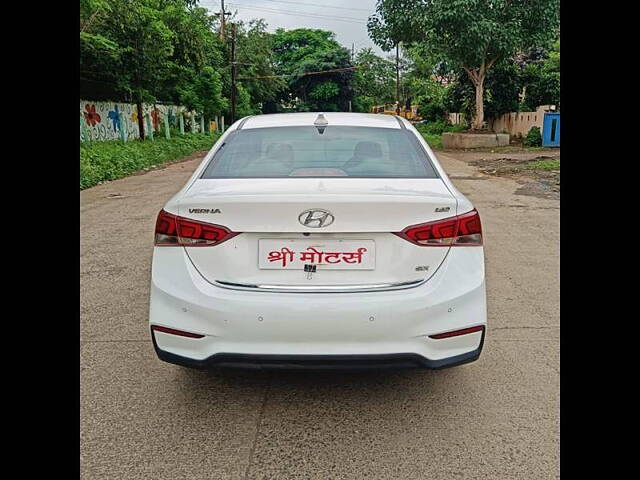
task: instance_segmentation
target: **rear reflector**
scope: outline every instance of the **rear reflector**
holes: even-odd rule
[[[435,339],[441,339],[453,337],[483,331],[485,326],[481,325],[479,326],[471,327],[459,330],[455,330],[453,331],[442,333],[434,335],[429,335],[430,338]]]
[[[162,210],[158,214],[155,231],[155,246],[210,246],[219,244],[239,234],[237,232],[233,232],[223,226],[198,221],[174,215]]]
[[[152,331],[156,331],[174,335],[186,337],[191,338],[202,338],[206,335],[196,334],[192,333],[161,326],[153,325],[151,327]]]
[[[482,231],[480,218],[478,212],[474,209],[468,213],[432,222],[409,226],[402,231],[395,234],[419,246],[477,246],[482,245]]]

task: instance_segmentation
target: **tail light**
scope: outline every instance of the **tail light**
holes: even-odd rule
[[[223,226],[193,220],[171,214],[161,209],[157,219],[155,231],[155,246],[208,246],[217,245],[229,239],[238,234],[238,232],[233,232]]]
[[[478,213],[475,209],[470,212],[458,216],[422,224],[410,226],[406,228],[401,232],[395,234],[417,245],[424,246],[475,246],[482,245],[482,231],[480,218]]]
[[[198,338],[196,339],[204,338],[205,335],[197,334],[190,332],[183,331],[162,326],[152,325],[150,330],[154,331],[161,332],[173,335],[186,337],[189,338]]]
[[[479,332],[483,332],[485,327],[482,325],[479,326],[471,327],[463,329],[451,331],[433,335],[429,335],[430,338],[435,339],[440,339],[449,338],[462,335]]]

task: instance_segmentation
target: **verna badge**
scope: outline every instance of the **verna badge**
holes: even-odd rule
[[[203,208],[189,208],[189,213],[207,214],[212,214],[221,213],[220,209],[216,208],[215,209]]]
[[[331,225],[334,221],[334,216],[329,212],[325,210],[321,209],[312,209],[303,211],[299,216],[298,219],[301,224],[307,227],[314,228],[318,228],[325,227]]]

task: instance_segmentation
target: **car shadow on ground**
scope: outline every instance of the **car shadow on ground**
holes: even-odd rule
[[[388,402],[391,397],[427,399],[431,397],[435,398],[450,397],[452,393],[468,391],[473,382],[473,366],[460,366],[443,370],[413,369],[321,370],[273,370],[216,368],[208,370],[195,370],[177,367],[173,381],[182,384],[182,393],[186,395],[191,387],[195,393],[205,389],[214,396],[216,391],[225,396],[257,388],[266,390],[270,398],[285,398],[293,395],[310,400],[334,402],[353,402],[359,404],[374,404]]]

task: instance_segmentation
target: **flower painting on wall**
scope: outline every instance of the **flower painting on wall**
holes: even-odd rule
[[[101,117],[96,111],[95,105],[91,104],[85,104],[85,110],[83,113],[86,123],[90,126],[95,126],[101,122]]]
[[[119,115],[118,106],[117,103],[114,107],[114,110],[108,112],[108,118],[112,121],[114,132],[119,130],[119,121],[118,123]]]
[[[138,113],[136,104],[120,103],[105,101],[80,100],[79,111],[87,130],[87,134],[92,140],[101,141],[117,140],[121,138],[121,127],[128,141],[139,137]],[[143,105],[144,115],[142,119],[146,130],[148,121],[152,122],[154,131],[159,131],[163,129],[164,114],[168,116],[169,123],[177,121],[176,112],[183,108],[175,105]]]

